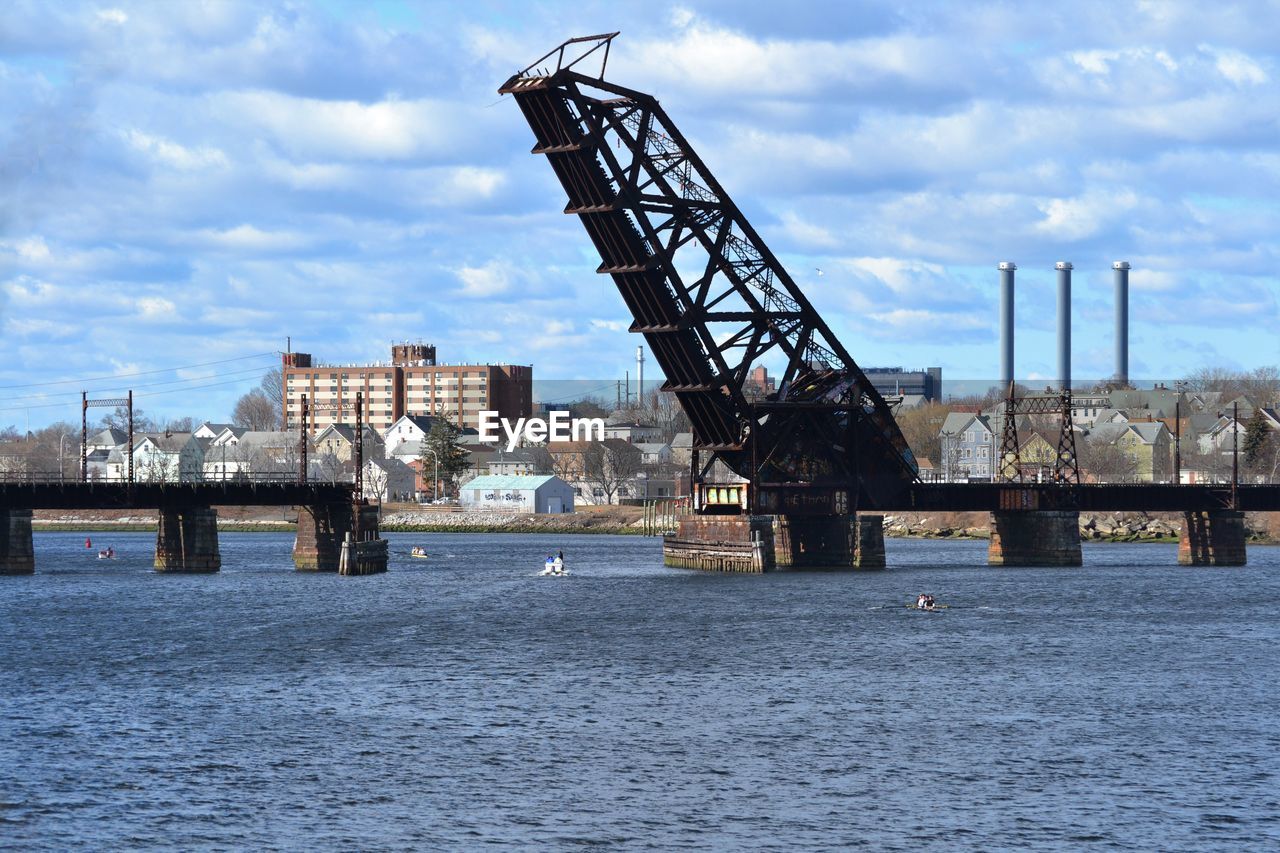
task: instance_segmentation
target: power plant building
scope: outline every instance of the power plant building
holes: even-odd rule
[[[930,367],[923,370],[908,371],[900,367],[876,367],[863,370],[868,379],[882,396],[886,395],[921,396],[928,402],[942,402],[942,367]]]
[[[390,362],[384,364],[332,365],[315,362],[309,353],[287,353],[283,355],[282,374],[284,389],[283,423],[286,429],[296,429],[301,421],[303,395],[308,401],[308,431],[314,433],[332,424],[354,424],[356,392],[363,393],[363,422],[381,433],[405,415],[447,416],[462,428],[478,429],[481,411],[492,411],[512,421],[532,415],[532,367],[528,365],[457,364],[437,364],[435,346],[420,344],[393,345]]]

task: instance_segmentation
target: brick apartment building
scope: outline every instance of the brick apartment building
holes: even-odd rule
[[[309,402],[308,431],[315,433],[334,423],[352,424],[355,419],[355,394],[363,392],[365,423],[382,432],[404,415],[449,415],[461,428],[479,428],[479,413],[486,409],[511,420],[532,415],[532,366],[523,365],[437,364],[435,346],[408,343],[392,345],[390,363],[366,365],[326,365],[315,362],[308,353],[284,353],[282,368],[284,391],[283,423],[289,428],[296,428],[301,418],[303,394]]]

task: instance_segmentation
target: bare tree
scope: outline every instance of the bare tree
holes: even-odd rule
[[[284,389],[282,371],[277,367],[269,370],[264,374],[260,384],[260,389],[275,406],[277,410],[281,409],[284,399]]]
[[[605,503],[614,503],[614,498],[623,484],[633,479],[641,469],[642,453],[632,445],[621,441],[606,441],[604,442],[590,442],[582,452],[582,471],[585,479],[593,486],[597,486],[602,490]]]
[[[99,425],[99,429],[116,429],[122,431],[127,431],[129,420],[128,408],[124,406],[118,406],[110,413],[103,416]],[[153,419],[146,415],[142,409],[135,406],[133,410],[133,422],[135,434],[149,432],[160,432],[158,426]]]
[[[270,431],[278,428],[280,413],[280,407],[273,403],[260,388],[254,388],[238,400],[232,414],[232,422],[238,426],[257,431]]]
[[[648,413],[653,422],[661,431],[664,438],[669,441],[678,433],[691,431],[692,427],[688,418],[676,398],[674,393],[658,390],[649,393],[649,404]]]
[[[942,461],[941,428],[951,408],[935,403],[930,403],[925,405],[897,413],[896,418],[899,427],[917,459],[926,458],[941,465]]]
[[[1091,435],[1079,443],[1078,448],[1080,467],[1097,482],[1114,483],[1130,483],[1137,481],[1138,469],[1136,457],[1113,441],[1106,441],[1096,435]]]

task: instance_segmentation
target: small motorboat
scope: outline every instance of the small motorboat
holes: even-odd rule
[[[410,557],[415,558],[425,559],[429,556],[425,549],[417,546],[415,546],[411,551],[409,555]]]
[[[96,557],[101,560],[104,559],[115,559],[115,553],[113,549],[109,548],[107,549],[99,550]]]
[[[563,560],[556,558],[556,559],[547,561],[544,566],[543,570],[539,572],[539,576],[551,576],[555,577],[564,576],[568,576],[569,572],[565,569]]]

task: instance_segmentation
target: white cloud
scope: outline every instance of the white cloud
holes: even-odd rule
[[[508,292],[511,286],[511,273],[506,265],[496,261],[492,261],[480,267],[465,266],[455,271],[462,285],[461,294],[468,297],[492,297]]]
[[[300,233],[285,231],[266,231],[249,224],[241,224],[225,229],[204,229],[198,233],[199,240],[208,246],[226,249],[252,251],[283,251],[300,248],[307,245],[313,239]]]
[[[458,110],[440,102],[425,100],[384,100],[368,104],[350,100],[326,100],[288,96],[278,92],[254,91],[223,94],[217,97],[217,110],[229,120],[243,121],[264,132],[293,155],[324,159],[347,159],[364,158],[394,160],[420,156],[448,145],[457,136],[456,127],[465,120]]]
[[[128,20],[128,16],[123,10],[116,8],[98,10],[96,14],[97,20],[103,23],[117,25],[124,25]]]
[[[616,332],[624,332],[629,329],[630,323],[626,321],[614,321],[598,319],[592,319],[590,322],[591,329],[595,329]]]
[[[125,133],[125,138],[133,148],[151,156],[154,160],[177,169],[187,171],[205,168],[226,168],[229,164],[229,160],[224,152],[216,148],[205,146],[190,148],[160,137],[148,134],[136,129],[131,129]]]
[[[1215,56],[1215,64],[1218,71],[1227,79],[1237,85],[1260,85],[1267,82],[1269,78],[1266,72],[1258,63],[1242,52],[1231,50],[1210,50]]]
[[[176,320],[176,303],[162,297],[150,297],[142,297],[135,300],[135,305],[141,319],[149,321],[159,321]]]
[[[1064,241],[1075,241],[1094,235],[1107,223],[1118,218],[1138,204],[1138,196],[1128,188],[1115,191],[1090,190],[1081,195],[1068,198],[1057,198],[1045,200],[1037,205],[1045,217],[1034,226],[1037,230],[1053,235]]]

